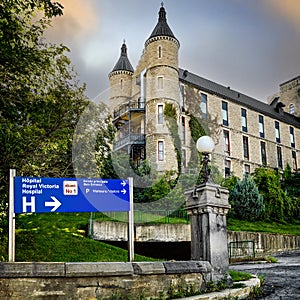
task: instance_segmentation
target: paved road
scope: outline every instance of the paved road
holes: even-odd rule
[[[295,252],[287,253],[276,255],[279,263],[271,264],[244,264],[234,265],[230,266],[230,270],[231,269],[248,272],[253,274],[260,275],[265,274],[265,283],[263,287],[263,296],[256,299],[279,300],[295,300],[300,299],[300,251]]]

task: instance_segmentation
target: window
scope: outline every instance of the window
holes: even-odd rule
[[[226,178],[230,177],[231,171],[231,161],[226,159],[225,162],[225,178]]]
[[[242,107],[241,111],[242,123],[242,131],[247,132],[247,113],[246,109],[243,109]]]
[[[290,127],[290,137],[291,147],[295,148],[295,141],[294,132],[294,128],[292,127]]]
[[[250,174],[250,165],[246,164],[244,166],[244,174]]]
[[[261,138],[264,138],[265,137],[264,124],[264,117],[261,115],[259,115],[259,134]]]
[[[159,105],[157,106],[158,114],[158,118],[157,120],[158,124],[163,124],[163,105]]]
[[[265,142],[261,141],[260,143],[261,149],[261,161],[263,165],[267,165],[267,161],[266,150],[266,146]]]
[[[157,85],[158,89],[161,89],[159,90],[163,89],[163,77],[161,76],[160,75],[157,79]]]
[[[230,146],[229,131],[225,130],[223,131],[224,145],[224,152],[228,155],[230,155]]]
[[[244,136],[243,137],[243,153],[244,159],[249,160],[249,148],[248,141],[248,137]]]
[[[298,170],[297,166],[297,162],[296,151],[292,151],[292,168],[294,172],[297,172],[297,168]]]
[[[185,121],[185,117],[182,117],[182,141],[184,145],[186,142],[186,134]]]
[[[180,85],[180,95],[181,99],[182,111],[184,111],[185,103],[185,86],[181,84]]]
[[[184,149],[182,149],[182,163],[184,169],[185,167],[186,169],[187,165],[186,150]]]
[[[201,100],[200,107],[202,115],[203,120],[204,119],[207,119],[207,95],[202,93],[200,93]]]
[[[281,147],[277,147],[277,156],[278,168],[282,169],[283,165],[282,160],[282,156]]]
[[[275,130],[276,142],[279,143],[280,143],[280,125],[278,121],[275,121]]]
[[[222,113],[223,125],[228,126],[228,103],[224,101],[222,101]]]
[[[123,79],[121,79],[120,82],[120,87],[122,91],[123,89]]]
[[[164,142],[162,141],[158,141],[158,159],[159,161],[163,161],[164,159]]]
[[[295,105],[291,103],[289,106],[289,113],[291,114],[295,114]]]
[[[158,46],[158,58],[162,58],[162,47],[160,46]]]

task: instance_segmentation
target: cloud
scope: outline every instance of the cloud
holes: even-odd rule
[[[299,0],[266,0],[264,3],[266,7],[271,13],[283,18],[294,27],[294,31],[295,29],[299,34],[300,32],[300,5]]]
[[[47,37],[52,40],[56,42],[60,42],[71,41],[72,43],[80,40],[86,36],[88,37],[96,29],[99,16],[96,15],[100,13],[95,9],[93,2],[81,0],[61,0],[59,1],[63,6],[63,16],[54,18],[52,21],[52,26],[47,32]]]

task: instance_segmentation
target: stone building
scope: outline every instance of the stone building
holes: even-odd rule
[[[298,168],[300,145],[300,76],[280,85],[280,91],[270,99],[269,104],[259,101],[230,88],[204,78],[180,68],[178,64],[178,52],[180,44],[167,23],[165,8],[161,5],[158,21],[150,36],[145,43],[143,52],[136,68],[132,67],[127,55],[127,49],[125,41],[122,46],[120,58],[109,75],[110,85],[110,106],[117,132],[114,144],[114,151],[124,151],[129,155],[133,165],[137,166],[145,159],[149,160],[151,167],[160,172],[171,170],[183,172],[188,172],[196,142],[192,138],[194,129],[191,124],[191,118],[196,118],[206,134],[212,137],[216,145],[212,160],[224,177],[233,174],[242,178],[244,173],[252,173],[254,169],[265,165],[282,170],[288,163],[295,172]]]

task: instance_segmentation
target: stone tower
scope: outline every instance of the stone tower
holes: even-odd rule
[[[162,5],[159,11],[159,17],[156,25],[149,38],[146,40],[143,54],[136,69],[134,76],[142,78],[139,80],[144,82],[141,96],[145,101],[145,114],[146,156],[152,167],[159,172],[163,172],[169,170],[178,170],[175,146],[168,126],[168,122],[164,114],[164,110],[167,103],[171,104],[176,111],[176,121],[179,129],[181,107],[180,102],[180,98],[178,68],[178,56],[179,42],[174,35],[167,22],[165,9]]]
[[[280,85],[280,100],[285,106],[285,111],[298,117],[300,117],[300,76],[297,77],[292,79]]]
[[[127,47],[124,40],[124,42],[121,48],[121,54],[118,60],[113,69],[109,74],[110,88],[110,108],[112,112],[117,106],[128,101],[131,97],[132,77],[134,70],[128,58],[127,53]]]
[[[110,82],[110,106],[113,117],[113,122],[117,130],[114,146],[114,151],[121,150],[129,155],[131,166],[138,167],[144,159],[148,160],[153,170],[160,172],[171,170],[178,171],[178,152],[180,145],[175,148],[174,137],[178,140],[178,136],[181,131],[180,125],[181,119],[181,100],[179,86],[179,77],[178,58],[179,42],[174,35],[167,22],[165,8],[161,5],[158,21],[150,36],[145,43],[143,53],[134,71],[127,57],[127,49],[124,42],[121,49],[121,56],[109,76]],[[169,123],[164,112],[167,104],[173,112],[173,131],[171,135]],[[174,133],[174,124],[178,124],[176,128]]]

